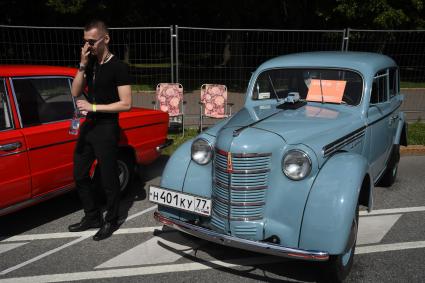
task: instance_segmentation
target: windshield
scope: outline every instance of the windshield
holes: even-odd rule
[[[348,70],[326,69],[272,69],[264,72],[260,74],[255,84],[252,98],[255,100],[265,100],[269,99],[280,100],[285,98],[290,94],[298,93],[301,99],[311,101],[352,105],[358,105],[361,101],[363,86],[362,78],[358,73]]]

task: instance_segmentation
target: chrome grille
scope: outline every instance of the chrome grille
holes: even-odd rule
[[[268,174],[270,167],[271,153],[249,154],[242,154],[232,153],[232,171],[228,172],[227,163],[228,153],[220,150],[216,150],[214,162],[214,166],[213,203],[212,225],[217,222],[217,217],[224,219],[245,221],[262,219],[266,195],[268,179]]]

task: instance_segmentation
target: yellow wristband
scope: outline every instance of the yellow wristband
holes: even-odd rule
[[[96,104],[93,103],[92,106],[92,111],[95,112],[96,112]]]

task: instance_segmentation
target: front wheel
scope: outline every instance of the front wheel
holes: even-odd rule
[[[341,282],[347,277],[350,272],[352,267],[356,244],[358,227],[359,211],[359,206],[357,203],[356,211],[353,219],[351,228],[344,254],[336,255],[332,255],[327,263],[326,270],[326,276],[327,282]]]

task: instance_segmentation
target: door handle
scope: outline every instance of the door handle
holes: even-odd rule
[[[389,120],[389,125],[391,125],[400,117],[397,115],[393,115],[395,116],[391,116]]]
[[[9,151],[17,149],[21,147],[22,146],[21,142],[13,142],[15,143],[3,144],[5,145],[0,145],[0,150],[3,151]]]

